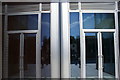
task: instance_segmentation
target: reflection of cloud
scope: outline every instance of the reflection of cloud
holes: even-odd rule
[[[82,21],[85,22],[89,19],[93,18],[95,16],[93,15],[89,16],[88,16]]]
[[[46,25],[48,28],[50,25],[50,23],[48,22],[42,22],[42,25]]]
[[[74,21],[71,25],[70,23],[71,28],[76,27],[77,24],[78,26],[79,22],[77,20],[75,23]]]

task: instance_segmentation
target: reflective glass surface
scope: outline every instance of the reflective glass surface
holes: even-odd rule
[[[83,28],[86,29],[114,29],[115,28],[115,24],[114,15],[113,13],[83,13]]]
[[[51,68],[50,55],[51,55],[50,52],[50,14],[48,13],[42,13],[41,18],[42,16],[41,23],[41,76],[44,77],[50,77],[51,73]]]
[[[24,34],[24,77],[27,78],[35,78],[36,76],[36,34]]]
[[[98,78],[98,50],[97,37],[97,33],[85,33],[85,38],[86,44],[85,42],[86,46],[86,77],[89,78]]]
[[[102,33],[102,43],[103,47],[102,45],[103,50],[102,48],[103,52],[103,72],[104,78],[114,78],[115,76],[115,58],[114,54],[115,56],[114,49],[114,37],[113,33]]]
[[[38,15],[36,14],[34,15],[18,15],[12,16],[8,16],[8,30],[37,30],[38,28]]]
[[[19,58],[20,52],[20,35],[18,34],[11,34],[9,35],[9,39],[8,43],[9,41],[8,48],[8,77],[11,78],[19,78],[20,76],[19,77],[20,73],[19,66],[19,62],[20,56]]]
[[[70,57],[71,61],[70,59],[71,67],[71,71],[70,69],[71,73],[71,77],[80,77],[80,70],[81,66],[80,61],[80,30],[79,17],[79,13],[77,12],[72,12],[74,13],[70,13]]]

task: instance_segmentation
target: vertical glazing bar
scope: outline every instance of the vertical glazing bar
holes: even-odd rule
[[[98,77],[101,78],[102,78],[102,73],[103,75],[102,69],[103,65],[101,64],[103,64],[102,59],[102,48],[101,50],[102,46],[102,42],[101,39],[102,41],[101,33],[99,32],[97,33],[97,37],[98,41],[97,39],[98,43]]]
[[[80,51],[81,55],[80,53],[81,57],[81,78],[86,78],[86,58],[84,57],[86,57],[85,53],[86,55],[85,48],[85,34],[83,30],[83,19],[81,9],[81,3],[79,3],[79,9],[80,13],[79,11],[80,24],[80,46],[81,50],[80,48],[81,52]]]
[[[103,78],[103,61],[102,48],[102,36],[101,32],[97,32],[99,33],[99,38],[98,36],[99,42],[99,51],[100,49],[99,53],[100,51],[99,56],[100,60],[99,58],[100,62],[98,66],[100,67],[99,68],[99,72],[100,70],[99,74],[99,78]]]
[[[3,62],[4,60],[3,64],[4,68],[3,69],[3,78],[8,78],[8,38],[7,29],[8,23],[7,19],[8,21],[7,8],[7,4],[5,4],[5,14],[4,27],[4,49]]]
[[[114,44],[115,48],[115,77],[118,78],[119,78],[118,75],[120,75],[119,72],[120,71],[119,64],[120,64],[119,59],[120,59],[119,54],[119,31],[118,18],[118,2],[116,0],[115,5],[115,28],[114,39],[115,43],[114,41],[115,46]],[[119,69],[118,70],[118,68],[119,68]]]
[[[38,31],[36,35],[36,78],[41,78],[41,45],[40,47],[41,43],[40,45],[41,39],[40,40],[41,36],[41,13],[39,13],[38,18]],[[40,2],[39,7],[39,11],[41,11],[42,5]]]
[[[50,31],[51,29],[50,34],[51,36],[50,43],[51,48],[50,46],[51,50],[50,48],[51,52],[51,78],[60,78],[60,41],[59,34],[60,36],[59,31],[59,7],[58,9],[59,5],[58,3],[51,3],[51,24]]]
[[[24,78],[24,34],[22,32],[20,35],[20,78]]]
[[[69,19],[69,15],[68,11],[69,7],[67,2],[63,3],[61,3],[61,10],[62,8],[61,13],[62,17],[61,15],[62,19],[61,17],[61,24],[62,22],[61,27],[61,78],[70,78],[70,34]]]

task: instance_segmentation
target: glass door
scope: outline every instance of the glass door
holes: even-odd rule
[[[85,59],[86,65],[85,63],[86,78],[113,78],[117,77],[114,75],[116,74],[115,71],[115,43],[114,32],[109,32],[105,31],[107,32],[90,32],[84,33],[85,37]]]

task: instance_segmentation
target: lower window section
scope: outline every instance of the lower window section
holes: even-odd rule
[[[103,77],[106,78],[115,78],[115,58],[114,45],[114,33],[102,33],[102,43],[103,47],[102,45],[103,49]]]
[[[8,46],[9,50],[8,48],[8,77],[11,78],[19,78],[20,76],[19,66],[19,62],[20,56],[19,58],[20,52],[20,34],[10,34],[8,40],[9,40],[8,43],[9,43]]]
[[[24,78],[32,78],[30,77],[35,78],[36,76],[36,34],[24,34]]]
[[[97,33],[87,33],[85,34],[86,38],[85,36],[86,40],[85,38],[86,42],[86,77],[89,78],[98,78],[98,50],[97,45],[98,47],[97,42]]]

